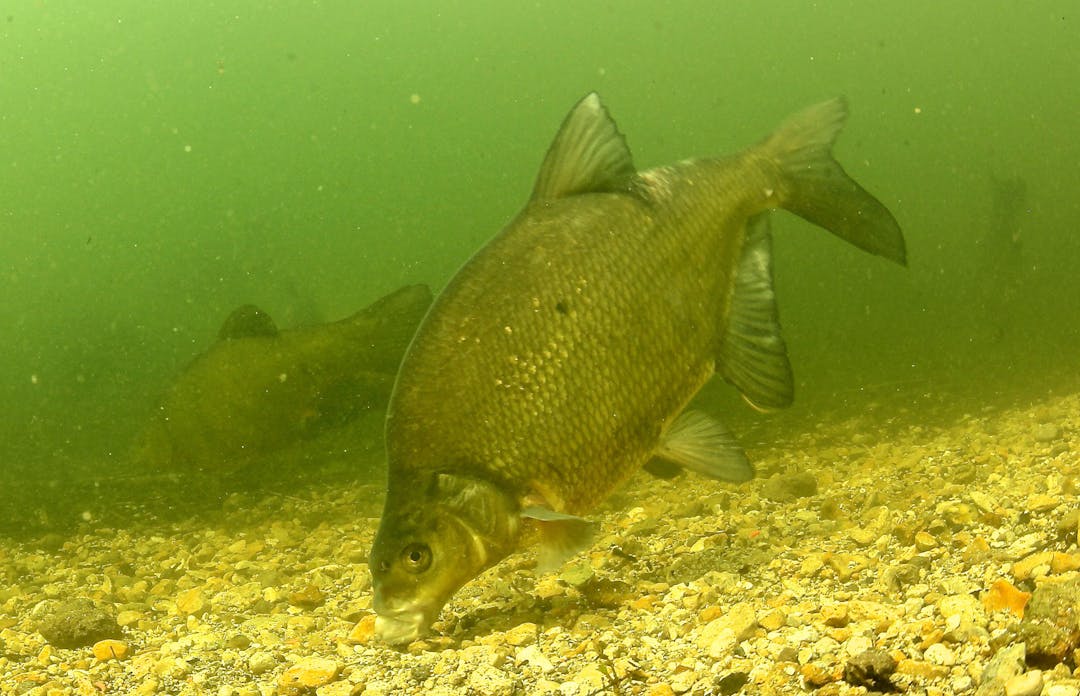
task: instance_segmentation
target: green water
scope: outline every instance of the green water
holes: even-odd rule
[[[759,139],[790,112],[837,94],[847,95],[852,113],[836,152],[848,171],[893,210],[907,234],[910,268],[894,268],[785,213],[774,216],[776,288],[799,391],[792,421],[863,407],[869,398],[915,403],[928,394],[968,407],[1076,388],[1080,345],[1080,168],[1080,13],[1073,2],[862,2],[624,2],[570,3],[176,2],[6,0],[0,7],[0,436],[1,520],[14,526],[95,479],[127,474],[126,448],[170,378],[211,342],[221,321],[236,305],[254,301],[284,324],[342,317],[405,283],[426,282],[436,289],[523,204],[544,151],[566,111],[588,90],[598,90],[627,137],[639,167],[730,151]],[[1023,195],[1010,203],[995,196],[994,180],[1023,181]],[[734,407],[732,425],[756,422],[725,389],[716,391]],[[47,517],[54,522],[77,513],[77,503]]]

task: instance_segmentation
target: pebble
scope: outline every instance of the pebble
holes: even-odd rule
[[[376,614],[369,614],[358,621],[348,635],[347,639],[350,643],[357,644],[367,644],[374,638]]]
[[[201,588],[193,588],[182,592],[176,597],[176,606],[177,612],[183,615],[198,615],[204,612],[205,606]]]
[[[272,655],[266,652],[260,651],[252,654],[248,657],[247,662],[248,669],[255,675],[260,675],[276,667],[277,661]]]
[[[90,523],[50,541],[48,549],[0,542],[0,616],[0,693],[91,694],[105,690],[144,695],[187,691],[219,696],[391,696],[395,694],[518,693],[565,696],[622,691],[661,696],[810,693],[839,696],[870,692],[976,696],[1036,694],[1040,677],[1042,696],[1079,696],[1077,675],[1069,673],[1078,653],[1075,596],[1080,489],[1067,466],[1080,419],[1080,395],[1037,417],[1022,409],[979,412],[954,425],[891,429],[887,437],[865,436],[857,446],[819,444],[854,440],[832,423],[806,430],[782,446],[761,445],[755,453],[764,480],[737,489],[687,476],[671,483],[640,476],[595,515],[602,531],[594,546],[558,572],[536,578],[530,549],[469,583],[444,609],[430,635],[398,651],[376,641],[366,551],[378,527],[380,486],[299,486],[283,496],[246,490],[233,493],[224,515],[145,527],[139,519],[107,531]],[[35,629],[64,598],[86,594],[113,620],[109,634],[70,651],[47,642]],[[1055,443],[1033,449],[1022,446],[1040,420],[1061,424]],[[796,496],[799,481],[820,496],[807,503]],[[861,414],[848,425],[855,432],[873,425]],[[781,474],[767,486],[768,475],[805,468],[805,475]],[[881,476],[882,467],[895,464],[898,476]],[[328,661],[318,674],[311,657]],[[1028,670],[1057,663],[1039,676]],[[98,681],[68,685],[67,677]]]
[[[1080,696],[1080,686],[1076,686],[1071,684],[1049,684],[1044,689],[1042,696]]]
[[[954,652],[942,643],[935,643],[927,648],[924,652],[924,658],[933,664],[945,666],[953,666],[956,662],[956,657]]]
[[[1050,423],[1043,423],[1036,426],[1034,433],[1034,437],[1036,441],[1044,443],[1051,442],[1059,438],[1061,434],[1061,430],[1056,424]]]
[[[1018,617],[1023,617],[1025,608],[1031,597],[1031,593],[1021,591],[1006,580],[998,579],[992,584],[987,592],[982,596],[982,603],[988,612],[993,612],[1006,609]]]
[[[114,659],[119,660],[123,659],[127,656],[129,649],[127,644],[119,640],[108,639],[99,641],[92,646],[92,651],[96,659],[103,661]]]
[[[529,645],[518,650],[515,656],[515,661],[519,664],[528,664],[538,669],[544,673],[550,672],[554,669],[554,665],[548,657],[535,645]]]
[[[697,641],[699,646],[707,650],[710,656],[715,659],[727,654],[740,642],[749,638],[758,626],[753,603],[742,602],[735,605],[724,615],[708,623],[702,630]]]
[[[938,541],[933,535],[925,531],[920,531],[915,534],[914,539],[916,548],[921,552],[932,550],[938,546]]]
[[[505,633],[504,638],[506,644],[517,647],[531,644],[536,642],[538,632],[538,628],[536,624],[531,622],[525,622],[513,627]]]
[[[1007,680],[1005,684],[1005,696],[1040,696],[1043,690],[1044,682],[1042,672],[1038,670],[1028,672],[1016,675]]]
[[[286,693],[301,693],[305,690],[314,689],[334,681],[342,667],[337,661],[319,657],[307,657],[284,671],[278,681],[279,687]]]

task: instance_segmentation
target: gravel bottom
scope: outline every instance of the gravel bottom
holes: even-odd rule
[[[1078,696],[1080,692],[1080,512],[1080,395],[1048,397],[1028,407],[959,417],[940,428],[883,423],[871,414],[805,429],[781,445],[750,450],[760,478],[736,487],[685,475],[669,482],[639,475],[594,515],[603,525],[595,545],[555,574],[537,577],[532,552],[518,553],[464,588],[445,608],[432,636],[397,651],[374,642],[367,552],[377,527],[382,492],[374,485],[300,487],[292,494],[233,492],[216,514],[167,523],[136,518],[126,525],[87,522],[72,534],[47,534],[31,541],[0,540],[0,692],[20,694],[196,694],[239,695],[542,694],[855,694],[876,693]]]

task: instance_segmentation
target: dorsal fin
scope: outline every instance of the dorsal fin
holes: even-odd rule
[[[581,193],[625,190],[629,180],[635,173],[630,152],[623,137],[596,93],[592,92],[585,96],[568,114],[547,153],[539,173],[532,195],[532,200],[553,199]]]
[[[248,304],[240,307],[233,311],[222,325],[218,333],[218,340],[224,340],[255,337],[273,337],[278,335],[278,330],[272,318],[254,305]]]
[[[771,241],[766,212],[750,220],[736,276],[727,330],[722,339],[719,354],[719,371],[730,382],[735,385],[750,404],[759,409],[780,408],[790,405],[793,395],[793,376],[780,329],[772,276]]]

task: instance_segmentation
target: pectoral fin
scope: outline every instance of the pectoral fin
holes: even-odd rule
[[[573,515],[557,512],[543,506],[528,506],[521,511],[521,516],[535,521],[540,530],[541,536],[537,572],[542,573],[550,572],[561,566],[566,560],[591,546],[596,530],[596,523]]]

